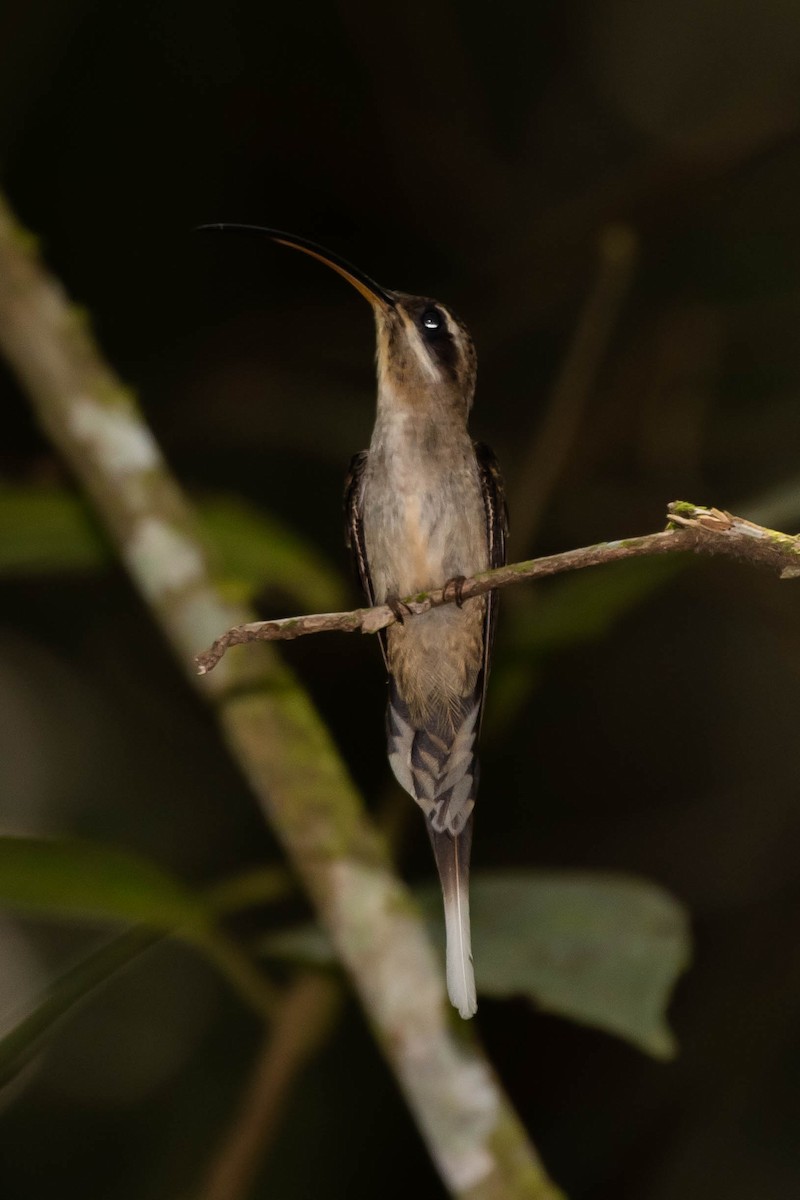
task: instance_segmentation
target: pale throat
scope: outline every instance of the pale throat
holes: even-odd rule
[[[364,533],[376,599],[406,595],[436,587],[455,575],[469,575],[488,566],[485,518],[475,456],[464,418],[444,397],[428,394],[411,403],[382,379],[365,483],[364,504]]]

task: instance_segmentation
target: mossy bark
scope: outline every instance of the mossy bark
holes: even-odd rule
[[[548,1178],[471,1031],[454,1033],[444,995],[442,972],[409,894],[390,868],[386,846],[365,815],[363,805],[323,724],[293,675],[269,646],[231,652],[211,675],[198,682],[193,657],[228,627],[248,621],[249,614],[224,602],[213,585],[209,563],[191,508],[175,483],[131,393],[105,363],[91,335],[85,313],[70,304],[57,282],[42,268],[35,243],[0,199],[0,345],[29,395],[39,420],[90,496],[142,596],[170,642],[185,672],[216,710],[226,741],[308,890],[365,1007],[369,1021],[400,1084],[449,1193],[472,1200],[556,1200],[561,1195]]]

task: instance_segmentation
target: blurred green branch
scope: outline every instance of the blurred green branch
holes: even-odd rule
[[[214,704],[227,743],[300,875],[359,994],[374,1031],[404,1093],[448,1191],[469,1200],[553,1200],[561,1194],[550,1181],[470,1028],[454,1034],[445,1002],[441,969],[410,896],[391,869],[384,843],[364,814],[362,804],[330,739],[304,691],[268,646],[244,656],[232,655],[202,688],[202,694]],[[193,658],[221,629],[246,622],[248,614],[224,602],[212,585],[205,550],[194,518],[133,398],[103,360],[81,315],[39,262],[35,244],[0,199],[0,345],[28,393],[41,424],[78,476],[140,591],[189,676],[194,677]]]
[[[7,1034],[0,1041],[0,1088],[10,1082],[40,1050],[46,1038],[80,1005],[86,1002],[96,988],[163,938],[165,934],[139,925],[113,938],[80,960],[47,987],[45,994],[32,1010]]]

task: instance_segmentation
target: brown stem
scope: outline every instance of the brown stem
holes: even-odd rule
[[[249,1195],[258,1168],[278,1131],[288,1096],[299,1074],[325,1041],[341,1001],[341,988],[335,980],[315,972],[302,973],[288,988],[277,1008],[237,1114],[213,1164],[201,1196],[203,1200],[244,1200]]]
[[[599,259],[596,278],[585,303],[565,357],[556,377],[541,423],[521,461],[517,474],[518,482],[510,503],[514,518],[514,540],[523,552],[533,543],[547,504],[566,463],[618,318],[632,281],[637,253],[637,237],[633,230],[624,225],[612,225],[603,230],[598,247]]]

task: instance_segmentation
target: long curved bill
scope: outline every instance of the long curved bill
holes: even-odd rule
[[[373,306],[385,311],[395,306],[395,298],[392,293],[382,288],[367,275],[339,256],[323,248],[306,238],[281,231],[253,225],[221,223],[198,226],[199,232],[231,232],[247,235],[266,236],[278,244],[297,249],[333,269],[349,283]]]

